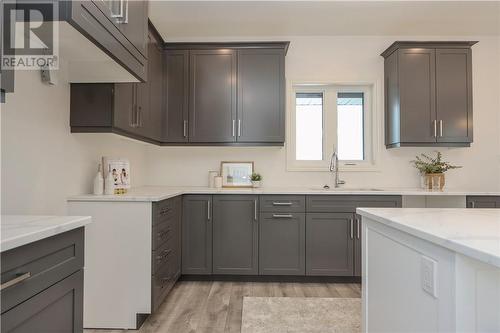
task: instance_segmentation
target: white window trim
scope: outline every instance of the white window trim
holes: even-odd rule
[[[324,110],[328,110],[331,106],[336,108],[336,100],[333,102],[326,92],[337,86],[336,92],[348,91],[351,92],[354,88],[359,91],[360,87],[365,95],[365,120],[364,137],[365,153],[368,157],[363,161],[340,161],[340,166],[339,170],[345,172],[375,172],[380,171],[378,162],[380,154],[382,124],[381,121],[379,104],[381,100],[380,82],[323,82],[293,81],[289,80],[287,83],[287,109],[286,154],[286,165],[287,171],[305,171],[328,172],[329,161],[333,150],[333,145],[336,144],[337,137],[330,135],[324,135],[328,133],[336,132],[336,115],[326,111],[323,116],[323,159],[320,161],[302,161],[294,159],[296,155],[295,132],[295,121],[296,117],[295,98],[296,92],[323,92],[324,96],[323,105]],[[326,87],[323,89],[319,88],[322,86]]]

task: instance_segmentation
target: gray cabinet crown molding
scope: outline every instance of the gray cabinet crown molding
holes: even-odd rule
[[[396,41],[387,48],[387,49],[380,54],[382,57],[386,58],[390,56],[394,52],[399,49],[408,48],[427,48],[431,49],[448,48],[448,49],[455,48],[469,48],[479,42],[477,41]]]
[[[270,41],[268,42],[207,42],[191,43],[187,42],[167,43],[164,44],[164,50],[185,50],[187,49],[192,50],[215,49],[225,48],[226,49],[283,49],[286,56],[290,43],[289,41]]]

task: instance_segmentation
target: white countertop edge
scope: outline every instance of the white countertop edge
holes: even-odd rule
[[[90,216],[45,216],[44,218],[50,219],[51,218],[65,218],[65,221],[54,225],[50,225],[42,226],[35,230],[24,232],[20,228],[20,233],[9,238],[2,239],[0,245],[0,252],[4,252],[15,248],[63,233],[86,225],[92,222]],[[2,224],[2,233],[3,231],[4,226]],[[22,226],[22,223],[18,224]]]
[[[500,268],[500,257],[490,253],[482,251],[476,248],[457,243],[456,241],[440,237],[428,232],[423,231],[387,218],[379,216],[371,212],[370,213],[371,208],[357,208],[356,212],[363,217],[366,217],[372,220],[409,234],[432,243],[477,260]]]
[[[187,187],[183,188],[175,187],[151,186],[144,186],[130,190],[128,194],[120,195],[98,195],[88,194],[71,196],[67,198],[67,201],[122,201],[155,202],[186,194],[249,194],[260,195],[264,194],[273,195],[390,195],[413,196],[458,196],[475,195],[479,196],[500,195],[500,192],[487,192],[455,190],[431,191],[420,189],[396,189],[366,190],[360,190],[344,188],[337,190],[332,190],[289,188],[230,189],[226,188],[221,189],[204,187]]]

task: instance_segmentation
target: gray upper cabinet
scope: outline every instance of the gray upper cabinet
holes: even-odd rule
[[[285,103],[284,60],[284,49],[250,49],[238,51],[238,73],[237,142],[284,142],[284,120],[285,116],[284,107]]]
[[[187,195],[183,197],[182,248],[182,274],[211,274],[212,272],[212,197],[211,195]]]
[[[163,145],[240,145],[245,146],[258,145],[284,145],[285,111],[285,57],[289,42],[258,43],[169,43],[165,45],[164,57],[165,65],[164,84],[165,114],[163,128]]]
[[[213,201],[213,274],[220,274],[254,275],[258,275],[258,196],[252,195],[215,195]]]
[[[198,143],[205,142],[234,142],[236,138],[236,71],[237,55],[235,50],[215,49],[213,50],[194,50],[190,52],[189,131],[189,141]]]
[[[275,213],[261,213],[260,217],[259,240],[259,275],[305,275],[305,213],[291,213],[277,212]]]
[[[385,143],[387,148],[410,146],[469,146],[472,141],[472,88],[471,47],[476,42],[396,42],[381,54],[385,59],[384,69],[385,99]]]
[[[104,84],[94,83],[71,83],[70,120],[71,132],[113,132],[139,139],[145,141],[159,144],[162,138],[162,127],[164,106],[163,101],[163,41],[151,24],[147,40],[147,46],[150,59],[148,66],[148,81],[143,83],[108,83]]]
[[[148,59],[148,47],[147,43],[148,29],[148,1],[144,0],[111,0],[119,3],[123,3],[124,7],[124,19],[119,18],[115,19],[120,30],[133,46],[143,55]]]
[[[162,138],[162,142],[177,143],[188,142],[188,109],[189,87],[189,51],[185,50],[168,50],[164,52],[164,102],[165,106],[164,111]]]
[[[154,140],[161,141],[162,137],[162,126],[164,106],[163,101],[163,83],[163,42],[160,37],[152,32],[150,32],[148,36],[148,77],[147,98],[149,102],[149,106],[144,134]]]
[[[353,214],[347,213],[308,213],[306,219],[306,275],[313,276],[352,276],[354,272],[354,252],[353,248],[354,244],[354,221]]]
[[[61,19],[66,20],[90,40],[141,81],[147,81],[147,59],[146,52],[148,12],[148,2],[144,0],[134,1],[113,0],[109,1],[94,0],[88,1],[59,1]]]

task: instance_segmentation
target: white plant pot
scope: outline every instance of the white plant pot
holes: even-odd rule
[[[251,181],[254,188],[259,188],[261,185],[261,181]]]

